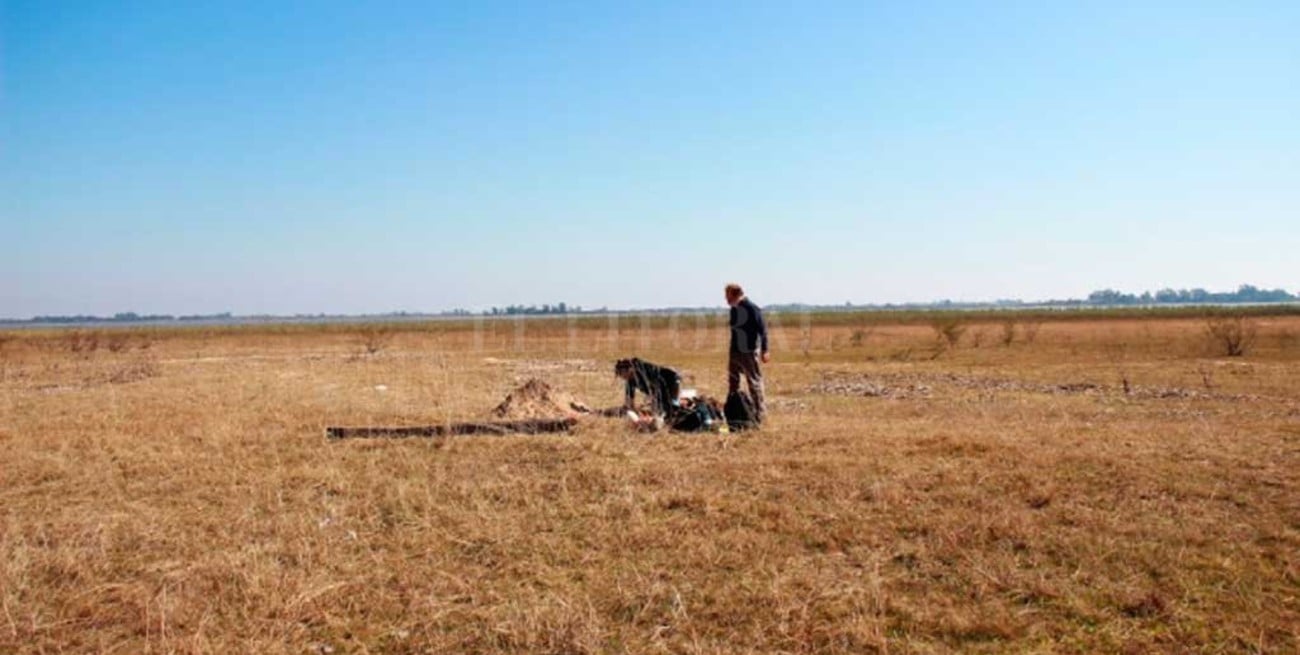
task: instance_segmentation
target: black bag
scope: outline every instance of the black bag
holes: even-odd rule
[[[678,415],[672,423],[671,429],[680,432],[701,432],[711,430],[713,424],[723,418],[716,408],[716,402],[712,403],[704,399],[696,403],[694,407]]]
[[[737,391],[729,394],[724,407],[724,413],[729,429],[734,431],[757,428],[760,423],[753,400],[748,394],[742,391]]]

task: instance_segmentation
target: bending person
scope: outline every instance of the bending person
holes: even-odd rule
[[[679,398],[681,390],[681,377],[675,370],[635,358],[617,360],[614,370],[615,375],[626,380],[625,409],[634,409],[635,394],[638,390],[649,397],[652,411],[657,418],[668,418],[675,414],[679,407]]]

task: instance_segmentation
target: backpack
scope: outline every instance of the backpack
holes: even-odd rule
[[[701,399],[691,408],[678,415],[672,423],[671,429],[680,432],[697,432],[710,431],[715,423],[723,419],[720,409],[712,399]]]
[[[724,413],[729,429],[736,431],[754,428],[758,427],[760,422],[758,418],[753,400],[746,392],[737,391],[729,394],[724,407]]]

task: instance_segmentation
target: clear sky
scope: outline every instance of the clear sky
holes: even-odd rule
[[[1104,286],[1133,291],[1170,286],[1227,290],[1241,283],[1300,290],[1300,2],[1056,2],[330,2],[97,2],[0,0],[0,316],[83,313],[355,313],[558,302],[587,306],[638,307],[721,304],[721,284],[740,280],[759,303],[1077,297]]]

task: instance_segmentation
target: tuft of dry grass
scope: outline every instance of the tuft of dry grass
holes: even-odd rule
[[[716,396],[725,383],[725,326],[640,329],[639,321],[589,325],[550,320],[415,326],[391,333],[383,348],[359,359],[355,330],[302,328],[150,333],[148,352],[72,349],[67,331],[11,333],[5,343],[0,405],[0,652],[458,652],[513,653],[681,652],[896,653],[1297,652],[1300,638],[1300,352],[1292,346],[1300,317],[1261,320],[1254,350],[1230,361],[1205,358],[1203,320],[1191,318],[1049,322],[1012,348],[951,347],[941,360],[912,361],[936,340],[929,325],[873,322],[870,340],[852,338],[861,325],[788,322],[789,344],[766,369],[773,410],[763,431],[744,435],[644,435],[609,420],[586,419],[572,435],[326,442],[325,424],[431,424],[483,417],[518,384],[536,376],[598,408],[622,402],[608,363],[629,353],[679,368],[692,386]],[[1131,389],[1116,383],[1117,351]]]

